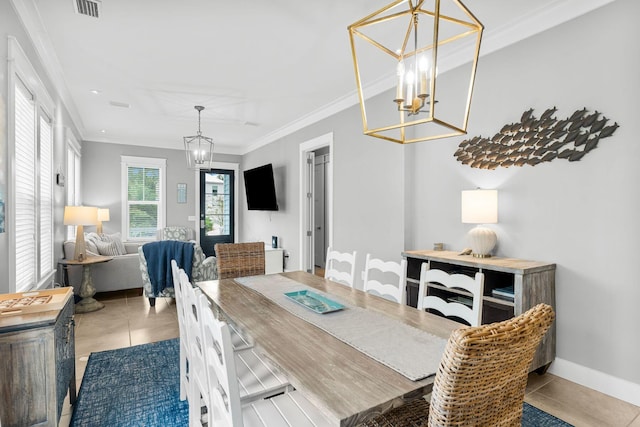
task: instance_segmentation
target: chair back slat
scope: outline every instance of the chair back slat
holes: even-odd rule
[[[201,308],[204,341],[206,352],[206,367],[208,380],[210,384],[210,396],[214,412],[214,422],[215,426],[234,427],[242,426],[242,412],[239,386],[228,323],[215,319],[212,310]],[[202,293],[199,298],[202,307],[208,304],[207,297]]]
[[[406,304],[406,260],[402,259],[399,263],[392,261],[384,261],[380,259],[372,258],[370,254],[367,254],[365,264],[364,291],[374,293],[402,304]],[[372,277],[376,274],[393,274],[395,279],[391,282],[383,282]]]
[[[472,326],[479,326],[482,322],[482,307],[484,288],[484,273],[477,272],[473,278],[463,274],[449,274],[444,271],[436,269],[429,269],[428,263],[423,263],[421,267],[420,279],[420,283],[417,308],[421,310],[430,309],[436,310],[446,316],[454,316],[463,319]],[[438,296],[432,295],[428,295],[429,290],[428,283],[437,283],[451,289],[460,289],[469,293],[472,298],[471,307],[459,302],[450,302]]]
[[[354,285],[356,257],[357,253],[355,250],[351,253],[342,253],[334,250],[328,246],[325,267],[325,278],[334,281],[353,287]],[[345,267],[342,269],[339,267]]]

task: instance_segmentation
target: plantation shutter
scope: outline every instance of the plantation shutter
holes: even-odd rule
[[[34,167],[36,163],[35,118],[35,108],[34,97],[21,82],[17,81],[15,87],[15,208],[15,248],[16,270],[16,291],[21,292],[31,289],[36,281],[35,273],[36,257],[36,172]]]
[[[53,172],[52,174],[53,153],[52,144],[53,146],[51,119],[41,110],[39,133],[39,170],[40,174],[39,201],[40,205],[39,209],[40,229],[40,262],[39,279],[41,279],[53,271]]]

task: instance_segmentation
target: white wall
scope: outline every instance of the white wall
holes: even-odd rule
[[[53,100],[56,107],[54,118],[53,146],[53,165],[54,171],[65,170],[66,154],[66,142],[64,137],[67,130],[78,136],[78,132],[62,102],[57,89],[50,80],[36,53],[32,43],[10,1],[0,1],[0,154],[0,193],[5,202],[5,215],[8,213],[8,191],[11,178],[8,174],[9,161],[8,154],[8,115],[13,114],[13,110],[9,108],[7,96],[8,82],[8,36],[15,37]],[[65,188],[55,185],[53,189],[54,211],[54,260],[62,258],[62,243],[65,236],[62,221],[65,202]],[[5,225],[6,231],[0,234],[0,269],[3,273],[4,279],[0,279],[0,293],[5,293],[16,287],[12,284],[8,283],[9,257],[10,246],[8,233],[9,225],[9,218],[5,216]]]
[[[283,246],[293,253],[290,265],[298,266],[298,144],[328,132],[334,132],[334,247],[346,250],[358,250],[362,261],[368,251],[387,258],[399,258],[403,249],[431,248],[434,242],[443,242],[453,250],[464,248],[468,226],[460,223],[460,190],[478,187],[499,189],[498,255],[557,263],[557,361],[551,369],[560,375],[640,405],[640,341],[635,330],[640,322],[640,281],[633,267],[639,256],[640,214],[640,145],[635,134],[640,88],[640,56],[638,52],[640,4],[632,0],[619,0],[600,9],[506,49],[480,58],[468,136],[493,136],[504,124],[518,121],[525,110],[533,107],[538,117],[546,108],[557,106],[556,118],[565,118],[578,109],[598,110],[621,126],[612,137],[601,140],[598,147],[577,163],[559,159],[547,164],[482,171],[469,168],[456,161],[453,154],[463,137],[403,146],[363,136],[358,108],[354,107],[242,157],[244,169],[269,162],[282,170],[280,196],[285,199],[286,209],[269,217],[241,210],[242,238],[253,237],[266,241],[273,233],[284,237]]]

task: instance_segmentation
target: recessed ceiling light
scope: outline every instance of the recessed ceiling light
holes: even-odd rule
[[[96,95],[101,93],[101,91],[96,89],[91,90],[89,91],[93,94],[97,94]]]
[[[101,129],[100,132],[102,133],[106,133],[106,129]]]

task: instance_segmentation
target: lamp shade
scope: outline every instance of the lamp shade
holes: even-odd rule
[[[478,189],[462,191],[461,204],[461,211],[462,223],[479,224],[490,224],[498,222],[498,194],[497,190],[485,190]]]
[[[109,221],[110,219],[110,212],[108,208],[98,208],[97,217],[98,215],[98,221]]]
[[[93,225],[97,224],[98,220],[98,207],[76,206],[65,206],[63,222],[64,222],[64,225]]]

